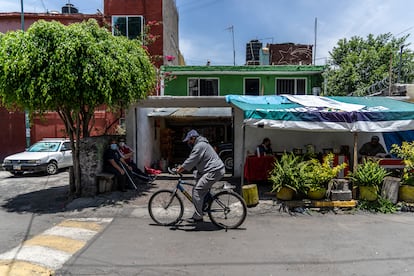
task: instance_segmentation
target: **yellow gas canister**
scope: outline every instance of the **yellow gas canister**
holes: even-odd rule
[[[257,186],[256,184],[251,184],[247,185],[244,185],[242,188],[242,194],[247,206],[248,207],[252,207],[256,206],[259,202],[259,198]]]

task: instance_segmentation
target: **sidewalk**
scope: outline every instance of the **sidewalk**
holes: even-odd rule
[[[24,212],[43,213],[47,214],[52,213],[61,213],[68,217],[95,216],[103,217],[107,216],[112,217],[121,213],[127,215],[137,209],[139,213],[146,216],[148,212],[147,207],[149,199],[154,192],[160,189],[174,188],[178,178],[167,173],[162,173],[151,185],[143,184],[138,185],[137,190],[131,189],[124,193],[117,191],[98,194],[92,197],[85,197],[70,199],[68,193],[68,187],[69,177],[67,172],[62,172],[53,176],[13,177],[7,172],[0,172],[3,177],[3,182],[11,184],[3,187],[9,187],[10,191],[2,191],[5,193],[11,193],[8,200],[3,206],[7,212]],[[360,212],[367,213],[356,208],[340,208],[340,206],[331,206],[323,205],[330,201],[320,201],[324,204],[318,207],[307,202],[309,201],[297,201],[283,202],[277,201],[274,193],[271,193],[271,183],[257,183],[259,198],[259,202],[256,206],[248,208],[248,214],[261,214],[272,213],[281,215],[286,214],[292,215],[293,214],[310,212],[315,213],[324,213],[332,211],[336,214],[343,213],[350,213],[354,214]],[[228,184],[235,186],[235,191],[241,193],[241,183],[240,178],[235,178],[230,175],[226,175],[222,180],[214,185],[219,187]],[[193,207],[191,202],[186,199],[183,200],[187,210],[191,211]],[[193,181],[192,174],[187,174],[183,177],[189,181]],[[191,192],[191,187],[187,187],[188,191]],[[30,185],[27,185],[27,181],[30,181]]]
[[[136,209],[135,214],[146,215],[148,201],[152,194],[160,189],[164,189],[173,188],[176,184],[178,177],[165,173],[161,173],[151,185],[142,184],[137,186],[137,190],[131,189],[124,193],[116,191],[100,194],[94,197],[88,198],[83,198],[75,199],[64,206],[66,211],[77,211],[86,212],[90,210],[104,214],[116,212],[116,210],[124,209],[125,214],[129,212],[133,209]],[[343,208],[327,206],[311,207],[304,201],[292,201],[288,203],[282,203],[276,199],[275,194],[271,192],[271,184],[267,183],[257,183],[259,198],[258,205],[248,208],[248,215],[258,215],[272,213],[283,215],[291,215],[299,213],[318,213],[322,214],[332,210],[335,214],[355,212],[354,208]],[[235,186],[235,191],[241,193],[241,185],[240,178],[235,178],[230,175],[226,175],[222,180],[214,185],[218,187],[228,184]],[[192,212],[193,204],[183,197],[183,201],[187,212]],[[184,175],[185,180],[192,181],[192,174]],[[187,191],[191,192],[191,187],[187,187]]]

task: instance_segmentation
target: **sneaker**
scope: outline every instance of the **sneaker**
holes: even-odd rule
[[[185,219],[186,222],[193,223],[201,223],[203,222],[203,218],[199,218],[199,219],[191,217],[192,218]]]

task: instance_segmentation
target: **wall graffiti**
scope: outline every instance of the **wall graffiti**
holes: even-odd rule
[[[313,45],[305,45],[289,43],[283,44],[269,44],[270,58],[270,64],[275,65],[312,65],[312,53]]]

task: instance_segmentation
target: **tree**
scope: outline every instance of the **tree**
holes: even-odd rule
[[[365,39],[355,36],[348,40],[344,38],[338,41],[337,45],[330,53],[331,58],[327,71],[323,74],[327,81],[328,95],[346,95],[350,94],[357,95],[364,95],[374,91],[375,84],[378,88],[388,86],[390,75],[390,66],[391,68],[391,80],[394,84],[398,79],[398,74],[400,74],[400,80],[410,83],[414,78],[414,55],[412,51],[404,46],[409,35],[399,38],[394,38],[389,32],[375,37],[371,34]],[[399,53],[402,48],[402,54]]]
[[[113,36],[108,30],[99,27],[95,20],[65,26],[57,22],[48,22],[41,20],[36,22],[25,32],[20,31],[10,32],[0,37],[0,103],[9,108],[15,108],[33,113],[41,114],[47,111],[56,111],[63,121],[72,144],[73,158],[74,188],[71,192],[77,196],[81,196],[81,182],[78,144],[74,141],[79,141],[81,137],[89,137],[89,127],[96,108],[104,104],[115,111],[126,107],[132,102],[144,98],[155,86],[155,70],[146,51],[139,40],[130,40],[125,37]]]

